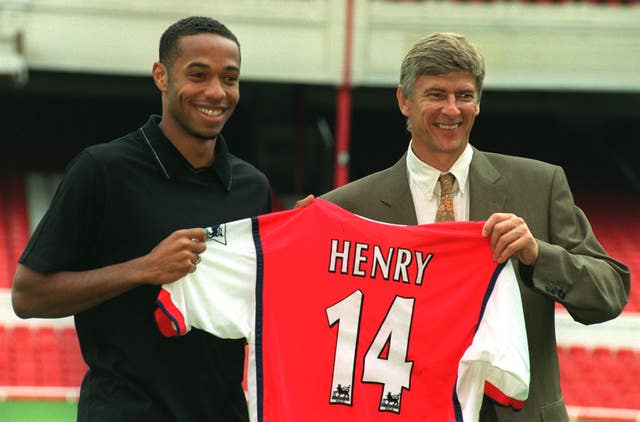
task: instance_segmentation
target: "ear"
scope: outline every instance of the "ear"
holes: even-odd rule
[[[474,109],[474,116],[478,116],[480,112],[480,101],[476,102]]]
[[[152,69],[152,73],[154,81],[157,87],[161,92],[167,92],[168,76],[168,72],[166,68],[163,64],[159,62],[155,62]]]
[[[409,98],[405,97],[402,91],[402,85],[398,85],[396,93],[397,100],[399,108],[401,112],[405,117],[409,117]]]

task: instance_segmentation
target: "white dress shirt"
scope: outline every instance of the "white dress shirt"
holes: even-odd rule
[[[409,184],[415,208],[418,224],[434,223],[436,216],[440,198],[440,186],[438,179],[442,172],[421,161],[413,152],[410,142],[407,155],[407,168]],[[465,150],[448,171],[455,176],[457,188],[453,198],[455,221],[469,221],[469,188],[468,179],[469,169],[473,153],[472,147],[468,143]]]

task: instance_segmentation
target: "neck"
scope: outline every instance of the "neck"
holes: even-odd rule
[[[196,142],[192,141],[186,144],[179,146],[174,143],[176,147],[189,163],[195,168],[209,167],[213,164],[217,139],[203,140],[196,138]]]
[[[203,139],[187,133],[181,130],[177,130],[163,119],[160,123],[159,127],[167,138],[189,163],[195,168],[209,167],[213,164],[217,137],[210,139]]]
[[[427,151],[417,150],[412,142],[412,150],[416,157],[424,163],[444,173],[449,171],[450,169],[462,154],[463,150],[454,152],[456,153],[448,152]]]

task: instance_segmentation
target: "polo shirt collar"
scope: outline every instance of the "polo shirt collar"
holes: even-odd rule
[[[231,167],[227,145],[221,134],[218,135],[215,148],[215,158],[213,163],[210,167],[197,169],[193,167],[166,137],[162,131],[158,126],[161,120],[161,116],[155,115],[151,115],[146,123],[140,128],[139,132],[141,133],[143,142],[149,147],[156,164],[165,178],[170,179],[178,177],[182,175],[191,175],[212,174],[217,178],[227,191],[231,189],[232,176]]]

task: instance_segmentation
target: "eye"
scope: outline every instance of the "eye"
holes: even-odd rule
[[[427,97],[433,100],[440,100],[446,97],[445,96],[443,93],[437,92],[428,92],[427,95]]]
[[[458,97],[460,100],[468,102],[469,101],[473,101],[475,98],[475,94],[473,93],[463,93],[459,95],[458,96]]]
[[[194,79],[201,79],[205,77],[205,73],[203,72],[191,72],[189,76]]]

